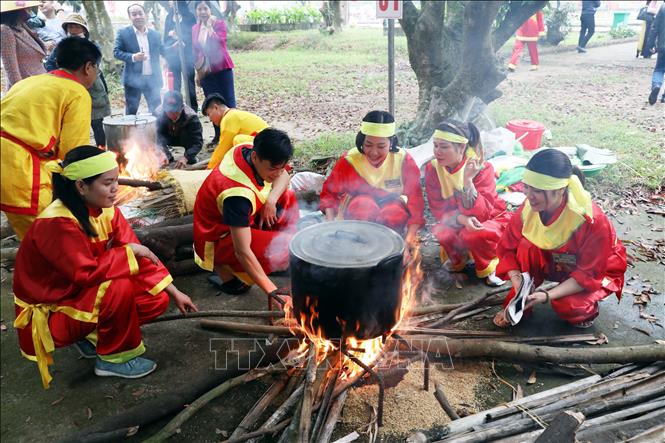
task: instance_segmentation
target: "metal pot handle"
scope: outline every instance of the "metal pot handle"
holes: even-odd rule
[[[340,229],[335,231],[334,236],[337,238],[344,238],[355,241],[359,243],[365,243],[364,239],[356,233],[353,232]]]
[[[385,269],[394,267],[396,261],[402,262],[403,258],[403,254],[395,254],[381,260],[375,267],[374,272],[381,272]]]

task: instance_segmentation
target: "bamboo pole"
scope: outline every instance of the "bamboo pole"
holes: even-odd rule
[[[448,415],[451,420],[456,420],[460,418],[454,409],[450,404],[445,394],[441,385],[437,382],[435,385],[435,390],[434,395],[446,414]]]
[[[271,386],[255,404],[239,424],[228,439],[232,440],[248,433],[252,431],[257,421],[278,395],[282,392],[286,385],[288,380],[288,374],[285,374],[277,380]]]
[[[234,332],[268,334],[273,334],[279,336],[294,336],[289,327],[241,323],[239,322],[232,322],[212,320],[204,320],[206,319],[200,321],[200,326],[205,329]]]
[[[161,316],[146,324],[151,324],[160,322],[184,319],[190,319],[210,317],[237,317],[260,318],[279,318],[285,315],[283,311],[258,311],[236,310],[213,310],[209,311],[205,311],[193,312],[185,314],[172,314]]]
[[[318,443],[327,443],[329,442],[336,425],[338,421],[345,402],[348,394],[348,389],[343,391],[342,391],[332,404],[327,418],[322,428],[321,434],[317,442]]]

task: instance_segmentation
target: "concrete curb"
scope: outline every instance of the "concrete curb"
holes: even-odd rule
[[[633,42],[637,42],[639,38],[635,37],[629,37],[631,38],[619,39],[614,39],[597,43],[592,43],[587,45],[587,49],[590,49],[615,45]],[[564,45],[566,46],[545,47],[539,48],[539,54],[553,54],[565,52],[571,52],[576,51],[576,45]]]

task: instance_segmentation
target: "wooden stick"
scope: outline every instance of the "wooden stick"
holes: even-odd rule
[[[257,311],[235,310],[213,310],[209,311],[202,311],[183,314],[171,314],[162,316],[152,320],[149,324],[167,321],[186,319],[190,319],[210,317],[237,317],[260,318],[280,318],[285,316],[284,311]]]
[[[341,367],[339,364],[329,372],[326,389],[322,399],[320,403],[318,413],[312,433],[311,441],[316,443],[319,439],[320,433],[325,422],[325,420],[328,415],[332,399],[335,386],[341,372]],[[338,363],[342,363],[341,362],[338,358]]]
[[[448,415],[451,420],[456,420],[460,418],[454,409],[450,404],[445,394],[441,385],[437,382],[435,385],[435,390],[434,395],[446,414]]]
[[[576,437],[581,441],[588,440],[589,437],[600,432],[604,433],[627,427],[631,425],[646,421],[650,421],[652,420],[657,423],[665,421],[665,410],[661,409],[656,410],[632,419],[611,423],[605,423],[604,425],[591,427],[581,430]]]
[[[245,371],[239,368],[255,367],[259,364],[273,364],[280,361],[281,355],[285,348],[283,340],[278,340],[261,352],[241,353],[237,359],[230,359],[223,370],[211,368],[202,376],[198,376],[182,387],[178,388],[173,388],[154,398],[145,401],[118,414],[104,419],[63,439],[62,442],[75,443],[87,442],[92,435],[99,435],[123,428],[142,427],[183,410],[184,405],[190,404],[197,398],[225,381],[237,376]],[[117,436],[104,439],[96,439],[100,441],[117,441]]]
[[[239,322],[232,322],[212,320],[201,320],[200,323],[201,327],[205,329],[226,331],[233,332],[253,333],[264,334],[273,334],[279,336],[294,336],[289,327],[241,323]]]
[[[648,345],[596,348],[559,348],[544,346],[539,346],[482,339],[441,339],[434,337],[410,337],[410,341],[414,346],[432,353],[437,353],[459,358],[469,358],[476,357],[493,358],[512,361],[541,362],[572,363],[610,363],[649,362],[661,360],[665,360],[665,345]]]
[[[316,346],[312,343],[310,343],[309,353],[307,367],[305,377],[305,382],[304,393],[302,401],[301,412],[298,428],[298,441],[301,443],[308,443],[311,430],[311,424],[312,408],[314,400],[314,383],[316,379],[317,359],[317,353]]]
[[[235,438],[231,438],[222,442],[223,443],[241,443],[253,439],[257,437],[263,437],[264,435],[277,433],[288,426],[291,421],[291,418],[287,418],[274,426],[270,428],[262,428],[258,430],[239,436]]]
[[[270,370],[264,370],[260,371],[254,370],[240,376],[228,380],[216,387],[197,399],[175,417],[163,428],[156,434],[150,438],[144,441],[144,443],[156,443],[166,441],[170,436],[174,435],[181,426],[190,418],[203,407],[216,398],[235,387],[257,379],[276,371],[275,368]]]
[[[295,405],[299,399],[303,392],[304,388],[304,383],[301,383],[293,392],[281,406],[271,415],[261,427],[260,429],[269,428],[274,427],[278,423],[285,418],[288,413]]]
[[[348,390],[343,390],[340,394],[335,400],[331,406],[328,416],[322,428],[321,434],[317,442],[318,443],[327,443],[329,442],[336,425],[338,421],[345,402],[348,394]]]
[[[575,433],[585,419],[584,415],[578,412],[568,410],[562,412],[553,419],[549,426],[535,441],[535,443],[551,443],[570,442],[575,441]]]
[[[639,434],[632,437],[623,443],[650,443],[655,441],[663,435],[665,435],[665,424],[661,424],[650,428]]]
[[[118,184],[121,185],[133,187],[145,187],[151,191],[162,189],[165,188],[163,184],[159,182],[142,180],[132,179],[124,177],[120,177],[118,180]]]
[[[267,408],[282,391],[286,385],[288,380],[286,373],[277,380],[271,386],[255,404],[239,424],[228,439],[232,440],[248,433],[253,430],[257,420],[260,418]]]

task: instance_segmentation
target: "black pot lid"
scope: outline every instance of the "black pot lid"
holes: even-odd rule
[[[404,241],[401,236],[391,229],[379,224],[370,222],[349,220],[341,221],[327,222],[310,226],[295,234],[290,243],[289,248],[291,255],[309,263],[325,267],[342,268],[355,268],[374,267],[384,259],[397,255],[402,255],[404,250]]]
[[[103,118],[103,124],[113,126],[133,126],[144,125],[156,122],[156,117],[150,114],[141,114],[137,115],[108,116]]]

